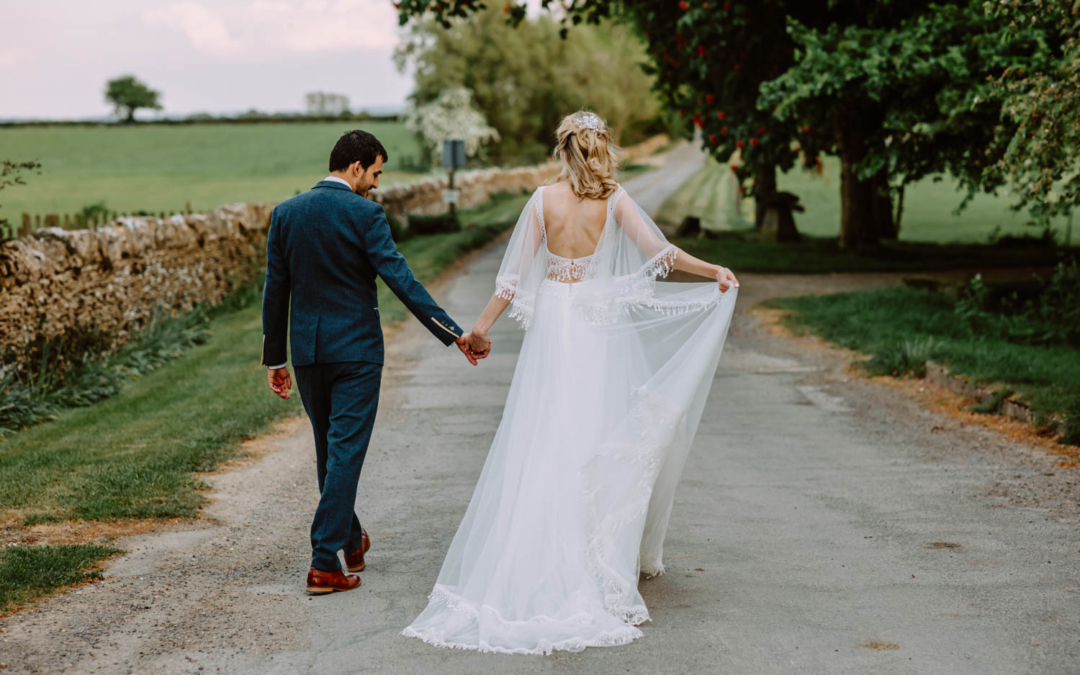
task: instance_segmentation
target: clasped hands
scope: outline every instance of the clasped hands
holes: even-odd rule
[[[486,358],[490,354],[491,342],[486,335],[474,331],[462,335],[456,341],[457,346],[470,363],[474,366],[478,365],[478,360]]]

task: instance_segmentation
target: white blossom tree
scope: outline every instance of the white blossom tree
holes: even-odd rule
[[[468,89],[459,87],[444,90],[434,102],[414,107],[406,113],[406,127],[420,135],[426,145],[431,148],[433,161],[439,161],[443,140],[464,140],[466,155],[470,157],[476,156],[484,144],[499,140],[498,130],[489,125],[483,113],[472,107],[472,92]]]

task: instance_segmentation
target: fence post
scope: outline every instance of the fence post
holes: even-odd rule
[[[59,215],[55,214],[47,214],[45,217],[45,227],[59,228],[60,223],[60,219]]]
[[[70,214],[65,213],[63,220],[63,228],[66,230],[70,230],[71,228]]]
[[[41,227],[41,215],[39,214],[35,214],[35,224],[33,229],[40,229]]]
[[[32,226],[31,215],[27,213],[22,213],[22,219],[21,228],[16,234],[20,236],[25,236],[29,235]]]

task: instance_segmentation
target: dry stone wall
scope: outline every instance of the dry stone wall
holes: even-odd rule
[[[207,214],[177,215],[170,218],[124,218],[99,229],[71,231],[47,227],[19,240],[6,242],[0,248],[0,350],[18,349],[36,335],[55,336],[72,329],[95,326],[113,336],[116,344],[122,344],[159,306],[180,313],[201,302],[215,304],[237,286],[251,282],[264,262],[266,236],[272,205],[230,205]]]

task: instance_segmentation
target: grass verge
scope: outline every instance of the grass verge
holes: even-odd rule
[[[102,576],[98,565],[104,560],[120,553],[118,549],[93,545],[69,545],[65,546],[11,546],[0,549],[0,616],[5,615],[22,605],[60,590],[98,579]]]
[[[948,294],[904,287],[891,287],[820,296],[806,296],[766,301],[765,306],[786,310],[785,323],[796,332],[812,332],[837,345],[867,354],[869,359],[861,365],[871,375],[921,375],[927,358],[947,364],[950,371],[999,390],[1013,390],[1039,415],[1063,415],[1072,426],[1080,409],[1080,351],[1065,344],[1051,345],[1021,344],[996,336],[977,333],[958,317],[955,298]]]
[[[694,256],[729,267],[738,273],[742,272],[795,274],[946,270],[951,269],[982,269],[1008,267],[1034,267],[1053,266],[1070,257],[1080,256],[1080,248],[1065,249],[1039,246],[1026,247],[965,244],[939,244],[919,242],[884,242],[879,252],[860,255],[839,249],[836,239],[805,237],[800,242],[783,244],[761,241],[753,231],[735,231],[712,238],[676,238],[672,242]]]

